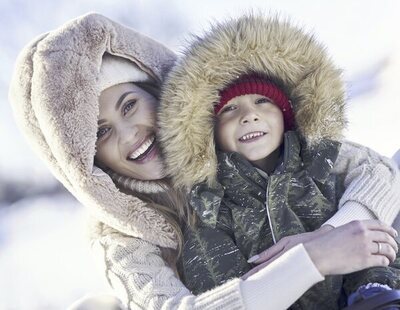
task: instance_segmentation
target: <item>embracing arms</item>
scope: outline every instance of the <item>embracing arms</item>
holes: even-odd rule
[[[363,222],[353,222],[332,230],[319,237],[293,247],[271,263],[260,265],[255,272],[244,280],[236,278],[197,296],[192,294],[177,277],[172,268],[168,266],[162,257],[160,249],[156,246],[143,240],[125,235],[98,222],[92,225],[91,230],[92,245],[98,260],[102,262],[108,281],[120,299],[131,309],[258,309],[265,309],[266,304],[270,310],[279,310],[287,308],[314,284],[324,279],[324,275],[350,272],[373,266],[385,266],[390,262],[385,254],[379,255],[371,255],[375,250],[375,239],[385,239],[388,243],[387,249],[393,254],[395,250],[390,246],[395,241],[389,236],[394,234],[390,228],[376,221],[365,221]],[[348,264],[349,259],[353,259],[355,264]],[[351,249],[351,255],[347,252],[346,247]],[[340,254],[346,258],[336,257]]]
[[[267,304],[271,310],[283,309],[282,302],[288,306],[304,293],[309,287],[324,279],[310,259],[303,245],[299,245],[286,253],[282,258],[245,281],[235,278],[211,290],[196,296],[191,293],[177,277],[173,270],[166,263],[163,259],[159,247],[143,240],[125,235],[98,222],[92,222],[91,227],[91,239],[96,258],[101,261],[108,281],[120,299],[131,309],[246,309],[257,309],[254,302],[260,302],[264,305],[261,309]],[[289,289],[287,296],[281,300],[274,297],[284,289]],[[298,281],[285,281],[295,275]]]
[[[306,242],[318,237],[334,227],[338,227],[352,221],[360,220],[377,219],[387,225],[391,225],[398,214],[400,210],[400,172],[393,161],[364,146],[352,142],[344,141],[341,147],[336,161],[333,168],[333,172],[343,179],[343,183],[345,190],[339,202],[338,211],[318,230],[297,235],[286,237],[279,241],[276,245],[260,254],[263,258],[263,261],[278,257],[291,248],[300,243]]]

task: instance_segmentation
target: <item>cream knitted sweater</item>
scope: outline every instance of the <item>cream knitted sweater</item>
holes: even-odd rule
[[[176,248],[177,242],[173,229],[162,217],[138,198],[120,192],[107,174],[94,166],[95,146],[97,127],[99,89],[97,82],[102,56],[106,52],[126,58],[134,62],[160,84],[176,59],[174,54],[159,43],[97,14],[89,14],[71,21],[52,31],[40,36],[27,45],[18,58],[10,88],[10,99],[18,125],[33,148],[53,173],[79,201],[87,207],[93,218],[90,228],[90,236],[98,259],[103,262],[104,271],[115,292],[133,309],[252,309],[260,309],[260,304],[271,309],[282,309],[287,307],[312,285],[323,279],[301,245],[294,248],[268,267],[245,281],[234,278],[225,284],[199,296],[192,295],[162,258],[160,248]],[[399,209],[399,171],[394,169],[391,162],[365,149],[348,144],[349,148],[343,148],[343,161],[335,169],[349,171],[347,183],[348,191],[341,205],[341,217],[334,221],[336,225],[358,215],[350,213],[361,211],[361,217],[375,216],[390,224]],[[364,183],[372,185],[366,190],[362,187]],[[282,290],[286,296],[279,298]],[[298,281],[290,280],[295,276]]]

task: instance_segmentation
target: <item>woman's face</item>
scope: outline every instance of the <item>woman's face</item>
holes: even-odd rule
[[[163,168],[155,138],[155,110],[158,104],[158,100],[150,94],[139,87],[132,83],[125,83],[109,87],[101,93],[99,100],[99,116],[96,147],[97,145],[97,150],[95,158],[100,165],[107,167],[116,172],[122,175],[142,180],[154,180],[164,178]]]

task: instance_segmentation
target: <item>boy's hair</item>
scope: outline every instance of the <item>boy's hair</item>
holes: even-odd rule
[[[280,108],[283,114],[285,127],[285,131],[290,130],[294,128],[294,115],[290,100],[280,86],[270,79],[258,73],[241,74],[241,76],[219,92],[220,96],[219,102],[214,107],[214,111],[216,116],[226,103],[227,103],[232,99],[238,96],[254,94],[262,95],[272,100],[274,104]]]

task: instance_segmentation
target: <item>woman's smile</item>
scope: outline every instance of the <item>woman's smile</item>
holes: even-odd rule
[[[155,136],[153,135],[150,137],[146,138],[144,142],[142,143],[128,155],[128,160],[139,160],[145,156],[154,146],[155,142]]]
[[[151,139],[147,140],[137,151],[136,150],[128,160],[133,161],[139,164],[143,164],[148,162],[158,157],[159,152],[156,143],[156,142],[154,135],[152,141]],[[137,157],[136,154],[140,154]],[[134,159],[133,156],[134,155],[136,156]]]

